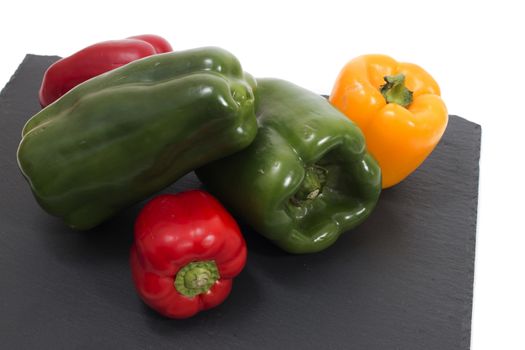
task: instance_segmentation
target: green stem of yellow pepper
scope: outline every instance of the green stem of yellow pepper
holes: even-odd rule
[[[397,74],[397,75],[384,76],[385,84],[381,86],[380,91],[384,97],[387,103],[395,103],[400,105],[406,108],[412,103],[413,99],[413,92],[408,89],[405,85],[405,74]]]

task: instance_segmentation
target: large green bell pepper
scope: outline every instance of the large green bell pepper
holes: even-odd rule
[[[32,117],[23,129],[23,137],[18,150],[19,167],[27,179],[38,202],[49,213],[63,218],[68,225],[77,229],[90,229],[117,212],[167,186],[188,172],[211,161],[231,154],[249,145],[257,132],[253,91],[237,59],[230,53],[218,48],[204,48],[150,56],[84,82]]]
[[[359,128],[332,106],[323,97],[285,81],[273,79],[259,79],[255,90],[256,100],[256,111],[259,127],[258,133],[253,143],[245,149],[231,156],[216,161],[197,170],[197,174],[207,188],[257,231],[285,250],[292,253],[307,253],[320,251],[334,243],[341,233],[354,227],[368,217],[377,202],[381,189],[381,172],[376,162],[366,151],[364,138]]]

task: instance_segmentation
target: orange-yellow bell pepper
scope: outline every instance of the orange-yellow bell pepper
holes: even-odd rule
[[[440,96],[440,90],[438,84],[427,72],[417,65],[398,62],[389,56],[381,55],[365,55],[356,58],[347,63],[339,74],[330,97],[330,102],[343,112],[348,118],[357,123],[365,135],[368,149],[378,162],[382,170],[382,187],[386,188],[395,185],[403,180],[419,166],[433,150],[445,131],[448,121],[448,115],[446,107]]]

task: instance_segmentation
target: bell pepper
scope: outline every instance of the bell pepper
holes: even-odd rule
[[[172,47],[168,41],[162,37],[157,35],[149,34],[142,34],[144,35],[131,36],[126,39],[140,40],[148,43],[153,46],[154,49],[156,54],[169,52],[173,51]]]
[[[331,103],[343,112],[350,119],[359,125],[365,136],[368,149],[379,163],[383,174],[382,187],[388,188],[402,181],[420,165],[434,149],[445,131],[448,121],[448,114],[445,104],[441,98],[438,84],[427,72],[417,65],[397,62],[393,58],[383,55],[365,55],[352,60],[344,66],[336,81],[329,99]]]
[[[50,214],[63,218],[68,225],[76,229],[89,229],[109,218],[122,209],[145,198],[169,185],[188,172],[213,160],[229,155],[249,145],[254,138],[257,130],[252,89],[237,59],[230,53],[218,48],[202,48],[187,51],[150,56],[89,80],[71,90],[64,96],[35,115],[26,123],[18,152],[19,166],[28,181],[39,204]]]
[[[376,162],[366,151],[364,138],[359,128],[321,96],[285,81],[274,79],[257,79],[256,96],[256,111],[259,128],[255,141],[244,150],[206,165],[196,171],[199,178],[211,192],[257,231],[285,250],[292,253],[308,253],[321,251],[334,243],[342,233],[353,228],[365,220],[371,213],[379,197],[381,188],[381,172]]]
[[[49,67],[46,71],[39,92],[39,99],[42,107],[49,105],[77,85],[89,79],[138,59],[152,55],[172,51],[171,45],[163,38],[159,36],[149,34],[136,36],[121,40],[104,41],[87,47],[70,56],[60,59]]]
[[[136,221],[134,243],[131,249],[130,262],[133,280],[138,293],[145,303],[160,313],[171,318],[187,318],[202,310],[209,309],[218,305],[226,299],[232,288],[232,281],[242,270],[246,261],[247,251],[245,242],[235,221],[216,199],[204,191],[194,190],[173,195],[169,194],[154,197],[141,211]]]

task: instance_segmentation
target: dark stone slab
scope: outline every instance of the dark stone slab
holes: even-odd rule
[[[38,207],[17,167],[16,152],[21,130],[27,119],[39,109],[37,93],[43,72],[57,57],[28,55],[0,95],[0,345],[6,349],[57,349],[61,348],[132,349],[198,349],[213,348],[238,349],[469,349],[470,335],[480,141],[481,127],[456,116],[451,116],[449,126],[441,143],[421,168],[400,185],[383,193],[377,208],[368,221],[343,237],[331,248],[316,255],[296,256],[283,253],[241,223],[249,248],[248,266],[236,280],[230,298],[219,307],[187,320],[171,320],[161,317],[143,305],[135,293],[128,266],[128,252],[132,239],[133,221],[141,206],[137,205],[88,233],[73,232]],[[189,174],[165,191],[172,192],[201,186],[193,174]]]

